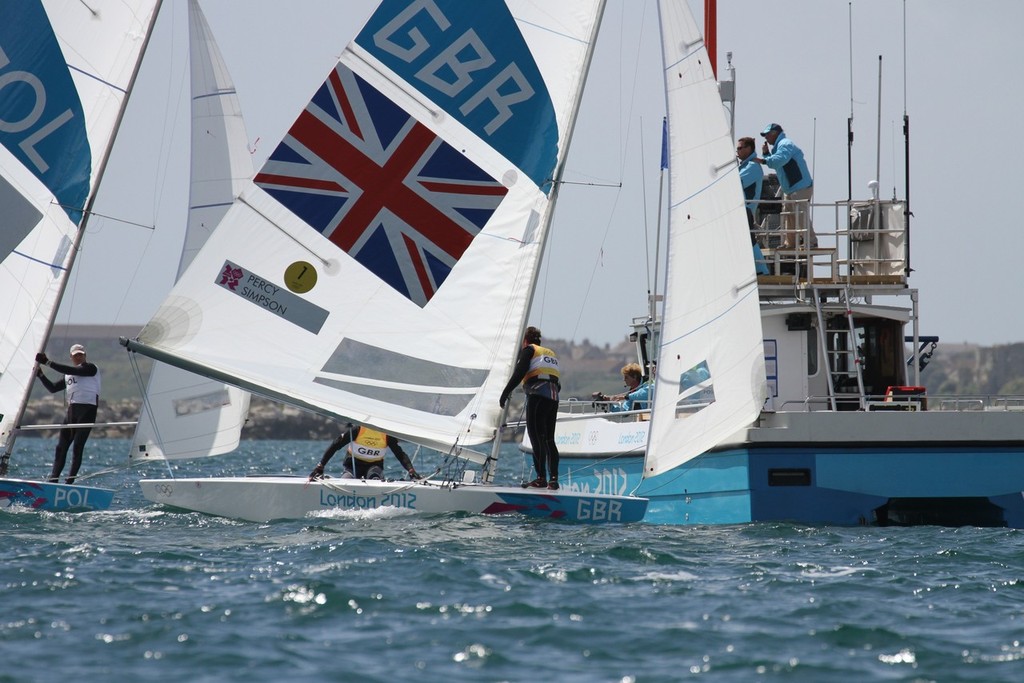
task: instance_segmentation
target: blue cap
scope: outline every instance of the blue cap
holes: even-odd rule
[[[780,132],[778,133],[784,132],[782,128],[779,124],[775,123],[769,123],[759,135],[764,136],[773,131]]]

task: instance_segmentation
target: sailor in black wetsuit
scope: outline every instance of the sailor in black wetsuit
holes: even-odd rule
[[[45,353],[38,353],[35,360],[41,365],[48,365],[53,369],[64,374],[64,379],[54,382],[47,378],[41,368],[37,368],[36,375],[51,393],[66,390],[67,409],[63,424],[95,423],[96,419],[101,385],[99,370],[96,365],[87,361],[85,347],[77,343],[69,349],[73,365],[60,364],[49,360]],[[51,472],[47,481],[57,482],[64,468],[68,449],[73,444],[73,457],[70,471],[65,483],[73,484],[81,465],[85,446],[91,431],[91,427],[66,427],[61,429]]]
[[[347,429],[338,436],[326,449],[319,463],[309,475],[309,481],[324,478],[324,469],[331,458],[341,449],[348,446],[342,478],[383,479],[383,466],[386,453],[391,452],[407,471],[410,479],[421,479],[411,461],[395,438],[382,432],[361,425],[357,430],[350,423]]]
[[[541,331],[533,326],[527,328],[522,347],[511,377],[500,397],[499,404],[503,409],[514,387],[522,382],[526,398],[526,424],[533,451],[533,460],[537,478],[524,486],[532,488],[546,488],[555,490],[559,489],[558,478],[559,455],[554,436],[560,389],[560,378],[557,356],[552,350],[541,346]]]

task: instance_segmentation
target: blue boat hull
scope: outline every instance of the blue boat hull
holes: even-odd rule
[[[82,511],[105,510],[109,508],[113,500],[114,490],[87,486],[2,478],[0,482],[0,507],[23,506],[31,509],[55,512],[64,511]]]
[[[731,524],[773,521],[842,525],[906,525],[921,524],[990,526],[1024,528],[1024,448],[1016,445],[1001,447],[989,444],[983,447],[960,446],[942,447],[875,446],[852,448],[832,446],[772,446],[732,448],[706,453],[672,471],[646,480],[642,479],[643,457],[625,456],[609,459],[563,456],[560,477],[564,487],[582,491],[638,495],[651,500],[644,521],[657,524]]]

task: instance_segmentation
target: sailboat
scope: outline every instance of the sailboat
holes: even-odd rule
[[[191,104],[192,114],[190,188],[188,219],[178,270],[179,275],[185,270],[254,172],[239,101],[229,73],[197,0],[188,0],[190,48]],[[237,449],[249,406],[249,394],[236,388],[157,362],[151,372],[129,453],[131,463],[215,456]]]
[[[720,91],[700,29],[682,6],[661,2],[670,153],[669,270],[663,313],[636,318],[631,329],[640,363],[654,374],[654,405],[611,415],[601,403],[567,405],[556,430],[563,466],[559,481],[575,490],[613,493],[631,491],[651,499],[645,521],[664,524],[727,524],[767,522],[850,525],[906,525],[925,524],[1024,527],[1024,416],[1015,400],[928,396],[919,379],[939,339],[921,334],[917,290],[909,287],[908,223],[911,215],[906,200],[872,197],[826,204],[819,215],[836,216],[834,228],[816,220],[817,246],[780,247],[777,216],[765,215],[761,228],[769,274],[755,276],[739,186],[720,92],[734,92],[734,82]],[[769,200],[761,208],[778,213],[779,205]]]
[[[497,404],[523,335],[575,119],[604,3],[596,0],[544,6],[516,1],[411,3],[383,1],[307,103],[297,103],[298,118],[258,173],[247,185],[136,340],[122,340],[130,351],[285,403],[377,429],[399,438],[449,453],[452,466],[423,481],[306,480],[298,477],[238,477],[142,480],[142,491],[151,500],[190,510],[256,521],[295,517],[322,510],[397,507],[426,512],[511,513],[584,522],[627,522],[642,519],[648,501],[636,496],[524,489],[493,484],[494,456],[479,455],[471,447],[495,441],[504,415]]]
[[[45,348],[98,188],[160,4],[154,0],[81,3],[31,0],[6,4],[0,30],[0,91],[0,143],[0,202],[4,207],[4,229],[0,241],[0,284],[3,327],[0,333],[0,447],[0,506],[18,505],[52,511],[104,509],[110,505],[114,491],[98,487],[55,483],[7,477],[10,457],[35,377],[35,354]]]

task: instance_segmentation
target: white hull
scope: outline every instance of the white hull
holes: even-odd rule
[[[784,445],[796,448],[825,444],[865,445],[872,444],[900,444],[909,447],[937,444],[969,443],[996,448],[1008,444],[1017,445],[1024,441],[1024,412],[1018,409],[955,411],[931,410],[927,411],[765,412],[760,415],[757,424],[746,427],[720,442],[718,449],[757,445]],[[562,457],[603,458],[644,455],[649,421],[621,421],[602,412],[589,416],[578,414],[569,420],[560,419],[556,425],[556,443]],[[523,434],[522,451],[533,452],[528,436]]]
[[[483,514],[520,514],[528,516],[591,523],[612,523],[641,521],[646,511],[647,499],[634,497],[471,484],[452,485],[448,483],[341,479],[331,479],[309,482],[303,477],[263,476],[241,477],[142,480],[140,484],[145,497],[151,501],[182,509],[220,516],[257,522],[302,518],[311,513],[333,510],[371,510],[387,506],[428,513],[465,512]]]
[[[650,422],[637,420],[635,416],[625,418],[602,412],[588,415],[576,413],[567,419],[561,415],[556,423],[555,438],[560,455],[567,456],[610,457],[624,455],[637,455],[642,457],[646,451]],[[532,445],[524,429],[522,440],[522,450],[532,453]]]

